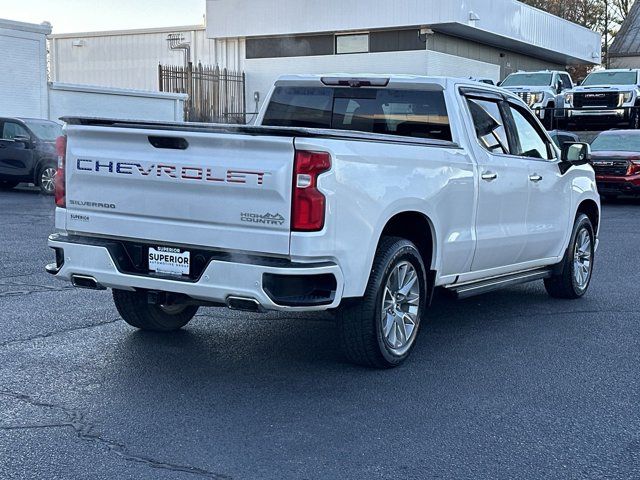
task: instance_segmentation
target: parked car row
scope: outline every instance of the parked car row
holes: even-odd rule
[[[55,141],[62,133],[62,128],[60,124],[52,121],[35,119],[15,118],[0,118],[0,189],[12,189],[20,183],[32,183],[40,188],[41,192],[47,195],[53,195],[55,191],[55,177],[57,169],[57,157],[55,145]]]
[[[519,72],[509,75],[499,86],[519,95],[534,112],[548,130],[565,127],[588,126],[592,128],[610,128],[623,126],[632,129],[640,129],[640,70],[624,69],[613,69],[593,72],[587,76],[581,84],[576,86],[567,72],[559,71]]]
[[[602,197],[609,200],[614,199],[622,195],[640,195],[640,131],[634,130],[612,130],[603,132],[592,142],[592,165],[596,173],[596,179],[599,192]]]

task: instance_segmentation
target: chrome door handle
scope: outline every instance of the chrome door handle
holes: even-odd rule
[[[491,182],[492,181],[496,180],[498,177],[497,173],[489,172],[487,172],[481,175],[482,180]]]
[[[537,174],[536,174],[529,176],[529,180],[532,182],[537,183],[543,180],[543,177]]]

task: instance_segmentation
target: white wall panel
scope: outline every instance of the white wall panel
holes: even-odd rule
[[[46,60],[46,34],[50,32],[51,27],[0,20],[0,116],[9,116],[47,118],[47,83]]]
[[[50,119],[55,120],[67,116],[112,118],[132,120],[167,121],[184,121],[184,103],[186,95],[118,89],[54,83],[50,87]]]
[[[159,90],[158,67],[160,63],[167,65],[184,65],[184,53],[169,49],[167,38],[170,33],[181,33],[187,42],[191,44],[191,60],[234,70],[241,69],[244,56],[244,41],[233,39],[216,40],[207,38],[204,27],[193,27],[193,29],[180,28],[114,32],[104,32],[56,35],[50,37],[52,57],[52,79],[57,82],[96,85],[120,88],[148,90]]]
[[[207,0],[208,35],[212,38],[249,37],[388,28],[407,26],[454,26],[461,32],[466,29],[468,35],[485,35],[492,38],[495,44],[502,44],[509,40],[517,43],[516,47],[532,51],[543,49],[590,63],[600,63],[600,35],[589,30],[514,0],[282,0]],[[478,21],[471,21],[472,12],[479,17]]]

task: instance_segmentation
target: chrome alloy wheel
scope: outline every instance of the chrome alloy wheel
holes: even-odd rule
[[[574,277],[577,287],[581,290],[585,289],[588,285],[592,274],[592,264],[593,252],[591,236],[585,227],[578,232],[574,248]]]
[[[56,169],[52,167],[47,167],[42,170],[40,178],[40,186],[46,193],[51,194],[55,191],[55,185]]]
[[[406,261],[397,264],[387,279],[382,301],[381,319],[382,333],[384,341],[393,354],[400,356],[406,353],[411,347],[417,334],[420,320],[420,284],[416,270],[411,263]]]

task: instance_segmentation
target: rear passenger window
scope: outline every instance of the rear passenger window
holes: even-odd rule
[[[484,100],[468,98],[467,100],[473,121],[478,140],[485,149],[492,153],[501,154],[508,154],[509,150],[508,141],[503,118],[497,101]]]
[[[263,125],[270,126],[325,128],[340,130],[348,130],[408,137],[451,141],[452,137],[443,91],[402,90],[379,88],[277,87],[265,114]]]

